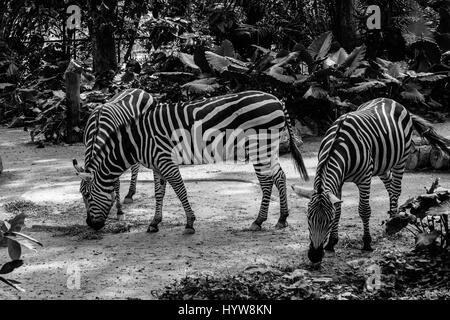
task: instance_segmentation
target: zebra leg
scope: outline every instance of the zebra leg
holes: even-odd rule
[[[251,224],[250,229],[252,231],[257,231],[261,230],[261,224],[267,220],[268,211],[273,184],[273,179],[270,173],[268,174],[264,174],[260,171],[264,169],[264,166],[260,164],[255,164],[254,166],[255,172],[260,184],[262,191],[262,198],[259,212],[258,216],[255,221]],[[281,195],[280,200],[281,202]]]
[[[336,209],[334,218],[332,224],[330,235],[327,243],[325,247],[323,248],[327,251],[334,252],[334,247],[338,242],[338,229],[341,213],[341,203],[338,203],[334,205]],[[340,199],[341,199],[341,192],[336,196]]]
[[[278,163],[277,165],[278,167],[276,172],[271,176],[279,192],[280,202],[280,216],[275,228],[278,229],[284,228],[288,225],[286,220],[289,214],[287,199],[286,182],[286,177],[284,172]]]
[[[393,195],[392,190],[392,183],[391,185],[392,179],[392,173],[393,172],[389,171],[382,175],[380,175],[380,179],[381,179],[387,191],[389,196],[390,202],[392,204]],[[392,206],[390,206],[390,210],[388,212],[389,215],[391,215],[396,212],[394,211],[392,211]]]
[[[404,173],[405,167],[405,161],[403,161],[393,167],[392,170],[392,178],[390,188],[391,186],[390,207],[390,213],[397,213],[398,209],[398,200],[400,196],[401,192],[402,182],[402,178]]]
[[[123,213],[122,208],[122,207],[120,199],[120,180],[118,177],[114,183],[114,186],[115,200],[117,211],[117,219],[119,220],[123,220],[124,211]]]
[[[184,234],[194,234],[195,232],[193,225],[196,218],[188,200],[187,196],[187,192],[185,186],[178,168],[176,164],[171,162],[167,164],[165,162],[162,166],[161,174],[169,183],[174,190],[177,196],[181,202],[185,211],[187,221],[185,229]]]
[[[148,228],[147,232],[152,232],[150,233],[156,232],[160,229],[158,229],[158,225],[162,220],[162,214],[163,200],[165,195],[166,185],[166,181],[160,174],[155,171],[153,171],[154,175],[155,195],[156,203],[155,210],[155,214],[153,219]]]
[[[133,200],[132,198],[136,192],[136,188],[137,178],[139,170],[139,163],[135,163],[131,168],[132,175],[131,176],[130,185],[128,193],[125,197],[124,200],[124,204],[128,204],[133,202]]]
[[[358,211],[363,223],[363,250],[368,251],[373,251],[371,244],[372,239],[370,233],[370,228],[369,223],[370,219],[371,211],[369,200],[370,194],[370,179],[369,179],[357,185],[359,190],[359,204]]]

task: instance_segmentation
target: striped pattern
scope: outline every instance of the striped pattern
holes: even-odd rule
[[[311,261],[318,262],[323,258],[323,245],[329,235],[328,243],[324,249],[332,251],[338,240],[338,227],[341,211],[340,199],[343,182],[354,182],[359,190],[359,206],[358,211],[363,223],[363,234],[364,250],[371,250],[371,239],[369,227],[369,220],[371,213],[369,202],[371,178],[378,175],[383,182],[389,194],[390,206],[390,213],[396,212],[401,191],[401,183],[406,161],[410,151],[412,131],[416,129],[419,133],[428,138],[432,144],[439,145],[444,148],[443,139],[434,133],[429,124],[422,119],[409,113],[403,106],[390,99],[380,98],[368,102],[360,106],[357,111],[341,116],[328,130],[321,144],[319,152],[319,160],[314,183],[314,192],[308,207],[308,221],[311,245],[308,254]]]
[[[210,162],[204,157],[190,157],[186,159],[173,157],[181,140],[176,134],[196,127],[199,131],[202,145],[208,150],[215,150],[215,144],[221,139],[213,139],[207,135],[214,130],[214,136],[221,136],[230,130],[234,132],[251,129],[258,132],[263,129],[270,130],[277,138],[281,130],[287,125],[294,160],[303,177],[308,178],[298,146],[295,141],[289,118],[283,104],[273,95],[257,91],[248,91],[240,93],[227,95],[181,104],[158,104],[139,115],[136,120],[129,120],[118,128],[110,126],[105,107],[91,117],[97,118],[95,130],[90,131],[98,133],[92,137],[92,154],[86,149],[86,170],[89,174],[89,189],[86,195],[88,215],[88,224],[97,229],[103,226],[111,206],[111,194],[114,188],[114,182],[127,168],[136,163],[140,163],[154,170],[156,200],[155,215],[149,227],[150,232],[157,231],[162,218],[162,206],[167,182],[171,185],[181,202],[185,211],[187,220],[185,233],[193,233],[194,213],[189,203],[186,190],[178,168],[178,164],[197,164]],[[278,141],[269,145],[250,139],[242,145],[232,145],[231,150],[239,149],[246,160],[251,160],[261,185],[263,195],[258,216],[251,226],[251,230],[260,230],[262,222],[266,220],[273,183],[278,188],[280,196],[280,216],[276,227],[285,227],[288,210],[286,194],[286,177],[278,162]],[[257,148],[256,156],[252,157],[253,147]],[[227,152],[223,157],[229,159]],[[196,149],[191,144],[190,149]]]
[[[95,161],[95,153],[100,152],[99,147],[105,143],[106,138],[109,134],[130,121],[130,119],[137,119],[138,116],[153,104],[153,99],[151,95],[140,89],[129,89],[115,95],[106,103],[94,109],[87,122],[84,134],[85,154],[85,161],[86,167],[91,171],[95,171],[98,165]],[[136,182],[140,164],[136,163],[131,168],[132,173],[129,190],[124,201],[126,203],[132,202],[132,198],[136,191]],[[116,205],[118,217],[124,214],[120,200],[120,180],[116,179],[114,185],[114,201]],[[81,194],[86,194],[88,185],[86,181],[82,181],[80,188]],[[103,126],[98,126],[101,119]]]

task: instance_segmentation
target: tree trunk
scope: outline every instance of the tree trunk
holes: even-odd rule
[[[341,45],[345,50],[350,51],[354,49],[357,44],[356,23],[354,15],[354,7],[353,0],[337,0],[335,1],[330,1],[328,4],[328,8],[331,19],[331,26],[333,34],[335,38]]]
[[[117,58],[114,34],[115,29],[114,26],[115,9],[117,5],[117,0],[90,0],[89,3],[90,14],[92,19],[92,30],[93,60],[93,66],[94,72],[102,78],[106,76],[113,76],[112,71],[117,71]]]
[[[144,11],[145,6],[147,5],[147,1],[143,1],[138,4],[137,11],[132,17],[134,19],[134,23],[133,28],[131,32],[132,32],[129,38],[128,47],[126,52],[124,56],[124,62],[126,63],[131,56],[131,55],[135,41],[137,34],[138,29],[142,14]]]
[[[442,1],[436,3],[440,3],[438,8],[437,6],[436,9],[438,9],[440,18],[439,23],[437,30],[437,32],[442,33],[450,33],[450,4],[447,0],[447,2]]]
[[[66,95],[66,140],[67,143],[81,142],[79,123],[80,125],[80,88],[81,68],[78,64],[73,61],[71,61],[68,66],[65,73]]]

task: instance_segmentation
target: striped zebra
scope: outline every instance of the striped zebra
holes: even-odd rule
[[[222,160],[236,160],[241,155],[246,160],[252,162],[263,193],[258,216],[251,226],[249,230],[260,230],[262,222],[266,221],[273,183],[278,188],[280,199],[280,216],[276,227],[281,228],[287,226],[288,207],[286,193],[286,177],[279,164],[278,155],[279,133],[286,125],[289,133],[291,149],[296,166],[304,180],[309,178],[284,105],[274,96],[260,91],[247,91],[180,104],[158,104],[140,115],[136,120],[130,120],[117,127],[108,126],[110,110],[106,108],[99,108],[97,113],[91,116],[95,118],[95,134],[90,139],[91,147],[86,149],[85,169],[79,167],[74,159],[74,165],[78,175],[83,179],[85,186],[83,194],[87,210],[87,224],[97,230],[103,227],[111,207],[114,182],[131,165],[139,162],[148,168],[153,169],[155,178],[155,213],[147,232],[158,232],[158,225],[162,219],[162,206],[167,182],[171,185],[183,206],[187,221],[184,234],[195,233],[193,225],[195,216],[187,197],[187,193],[179,169],[179,165],[210,163]],[[245,140],[233,139],[233,134],[243,133]],[[232,152],[219,152],[223,150],[232,150]],[[201,147],[202,152],[196,152]]]
[[[338,241],[338,225],[341,213],[341,190],[344,182],[354,182],[359,190],[359,206],[358,211],[363,223],[363,250],[371,251],[371,239],[369,227],[369,221],[371,213],[369,202],[371,178],[379,175],[387,190],[390,202],[390,213],[397,213],[398,201],[401,191],[401,182],[412,141],[411,136],[414,128],[421,136],[426,138],[434,145],[448,151],[446,145],[449,141],[437,135],[429,124],[423,119],[410,113],[400,104],[390,99],[380,98],[368,102],[360,106],[357,111],[346,114],[337,119],[327,132],[321,143],[318,158],[318,165],[314,182],[314,190],[308,191],[306,189],[294,186],[294,190],[301,196],[306,196],[311,199],[308,206],[308,224],[310,236],[309,259],[314,263],[322,261],[324,253],[323,247],[328,237],[325,250],[334,251],[334,247]]]
[[[95,168],[95,163],[90,164],[91,155],[96,153],[94,139],[97,133],[99,117],[97,116],[101,113],[105,116],[102,119],[104,126],[108,126],[108,129],[112,131],[117,130],[123,124],[132,121],[153,104],[153,99],[151,95],[140,89],[128,89],[118,93],[104,104],[95,108],[89,118],[86,125],[83,139],[86,148],[85,153],[85,164],[91,168]],[[136,183],[139,170],[139,163],[136,163],[131,166],[131,178],[129,190],[124,200],[124,203],[130,203],[134,200],[132,198],[136,191]],[[118,177],[114,183],[114,200],[116,204],[118,220],[122,219],[123,215],[122,207],[120,199],[120,180]],[[80,193],[85,194],[88,186],[88,184],[83,180],[80,187]],[[83,167],[78,170],[84,171]]]

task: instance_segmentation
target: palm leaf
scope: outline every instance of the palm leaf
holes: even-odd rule
[[[0,269],[0,274],[6,274],[10,273],[15,269],[23,265],[23,260],[13,260],[4,264]]]
[[[221,55],[221,56],[225,56],[235,58],[236,54],[235,53],[234,47],[232,43],[232,42],[227,39],[224,39],[221,44],[215,51],[215,53]]]
[[[324,67],[330,67],[336,65],[338,66],[344,63],[348,57],[349,56],[347,52],[346,52],[344,48],[340,48],[339,50],[329,56],[324,62]]]
[[[3,282],[8,285],[19,291],[24,292],[25,292],[25,290],[19,286],[17,285],[17,281],[14,281],[6,279],[2,277],[0,277],[0,281]]]
[[[327,54],[331,46],[332,38],[333,37],[332,32],[325,32],[315,39],[313,41],[307,49],[307,50],[310,54],[315,60],[320,60],[324,58]]]
[[[224,72],[224,71],[228,70],[228,66],[232,64],[230,60],[225,57],[222,56],[210,51],[206,51],[205,54],[206,59],[211,68],[216,71],[220,73]]]
[[[178,53],[178,57],[183,64],[188,67],[194,70],[199,71],[200,71],[200,67],[195,64],[193,55],[188,54],[180,52]]]
[[[403,86],[405,87],[405,91],[404,91],[400,94],[403,99],[416,103],[425,102],[425,98],[423,94],[419,92],[416,86],[410,84]]]
[[[306,99],[310,97],[321,100],[327,100],[329,99],[329,95],[327,91],[318,85],[316,84],[312,84],[308,90],[304,95],[303,98]]]
[[[363,45],[362,46],[355,48],[345,61],[341,66],[340,69],[345,70],[345,76],[350,76],[356,68],[358,68],[363,61],[366,51],[366,47],[367,46]]]
[[[359,83],[354,87],[348,89],[344,89],[342,90],[343,92],[352,93],[359,93],[367,91],[371,89],[377,89],[381,88],[386,87],[386,84],[380,81],[376,80],[370,80],[370,81]]]
[[[266,74],[267,74],[279,81],[283,82],[284,83],[293,83],[296,79],[292,76],[287,75],[283,74],[284,70],[282,67],[275,65],[274,64],[267,72],[266,70]]]
[[[189,82],[181,86],[181,88],[185,89],[190,92],[203,94],[201,93],[209,93],[213,92],[219,88],[220,86],[217,82],[217,78],[203,78],[205,79],[201,79]]]

